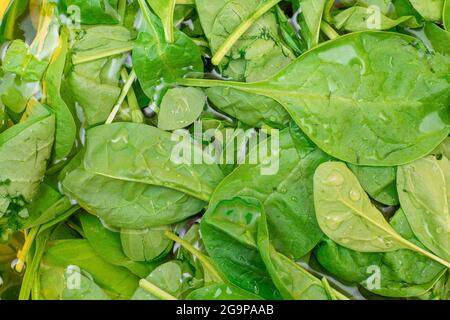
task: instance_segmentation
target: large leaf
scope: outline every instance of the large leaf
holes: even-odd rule
[[[401,249],[407,249],[417,252],[434,260],[450,268],[450,263],[437,257],[405,239],[394,230],[370,201],[354,175],[343,163],[335,162],[327,162],[318,167],[314,176],[314,196],[317,220],[323,232],[337,243],[350,249],[363,252],[389,252]]]
[[[288,129],[281,132],[280,137],[279,169],[275,175],[263,175],[261,171],[263,160],[258,164],[242,164],[222,181],[215,191],[210,202],[210,211],[218,201],[239,196],[246,196],[255,198],[262,202],[267,216],[271,240],[276,249],[289,256],[300,258],[311,250],[321,238],[322,233],[315,219],[314,204],[312,193],[314,172],[319,165],[331,158],[313,146],[303,146],[296,144]],[[304,155],[299,154],[299,148]]]
[[[450,86],[448,77],[450,66],[448,58],[427,51],[411,37],[387,32],[363,32],[350,34],[328,42],[304,54],[275,76],[267,80],[249,84],[223,81],[186,79],[178,82],[185,85],[211,87],[218,86],[229,87],[273,98],[282,104],[305,133],[324,151],[337,158],[354,164],[380,166],[391,166],[410,162],[426,155],[448,136],[450,129],[450,114],[447,109],[450,96]]]
[[[153,265],[137,262],[132,260],[126,256],[122,248],[120,233],[106,229],[96,217],[84,213],[80,218],[85,237],[96,253],[106,261],[114,265],[124,267],[137,276],[142,278],[148,275],[148,274],[154,267]]]
[[[25,122],[18,124],[0,134],[0,181],[2,182],[0,186],[0,194],[2,197],[13,198],[22,197],[27,202],[31,201],[36,193],[44,175],[46,168],[47,161],[50,157],[54,139],[55,125],[55,117],[46,109],[43,106],[36,102],[33,108],[32,114]]]
[[[68,50],[68,36],[67,31],[64,30],[60,37],[59,46],[53,56],[50,63],[43,80],[43,84],[46,95],[46,102],[56,116],[56,131],[53,161],[58,162],[64,159],[71,151],[76,138],[76,125],[72,114],[61,96],[61,82],[65,66]]]
[[[385,253],[369,253],[354,251],[341,246],[326,237],[318,246],[315,255],[322,266],[328,271],[338,278],[349,283],[359,283],[371,292],[388,297],[412,297],[421,295],[429,291],[446,270],[445,267],[421,255],[409,250],[401,250]],[[419,246],[423,246],[415,237],[403,212],[399,210],[390,221],[391,226],[403,237]]]
[[[95,252],[89,244],[87,240],[75,239],[77,240],[60,240],[51,242],[43,257],[41,268],[44,275],[49,268],[57,267],[64,268],[70,265],[75,266],[89,273],[97,284],[105,290],[109,292],[114,298],[120,298],[125,299],[130,298],[138,286],[138,282],[139,278],[135,276],[125,268],[109,264],[99,256]],[[54,282],[49,282],[48,286],[40,288],[45,292],[47,290],[53,290]]]
[[[203,200],[208,200],[218,183],[222,180],[223,176],[217,165],[199,164],[179,164],[174,161],[172,154],[177,144],[171,138],[179,136],[173,136],[169,133],[148,125],[128,123],[114,123],[114,124],[99,126],[89,130],[86,135],[87,141],[86,153],[84,159],[84,165],[87,171],[112,178],[166,187],[181,191]],[[191,145],[194,149],[200,147]]]
[[[230,200],[224,200],[219,202],[206,213],[201,222],[201,232],[204,244],[208,253],[217,267],[230,282],[239,287],[267,299],[276,299],[280,298],[279,292],[274,285],[258,250],[256,242],[257,229],[257,225],[260,214],[263,209],[260,202],[254,199],[237,197]]]
[[[439,256],[450,261],[450,211],[449,207],[450,195],[450,162],[444,155],[439,159],[433,156],[429,156],[412,163],[399,167],[397,182],[400,202],[410,225],[416,237],[430,250]]]
[[[136,182],[132,182],[120,179],[114,179],[88,172],[84,168],[79,167],[69,173],[62,182],[64,191],[73,198],[86,210],[104,220],[107,224],[115,227],[137,229],[142,228],[163,226],[181,221],[201,211],[205,203],[182,192],[159,186]]]

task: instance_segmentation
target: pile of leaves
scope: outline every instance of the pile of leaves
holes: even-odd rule
[[[331,300],[397,298],[418,299],[450,299],[450,0],[90,0],[5,0],[0,5],[0,298],[39,299],[268,299]],[[176,138],[186,134],[194,142],[196,126],[218,133],[191,145],[191,152],[204,153],[227,132],[252,129],[255,134],[267,131],[267,138],[258,143],[276,145],[277,173],[262,174],[265,159],[256,163],[241,161],[177,163],[172,158]],[[233,156],[250,157],[246,139]],[[216,155],[223,158],[229,145]]]

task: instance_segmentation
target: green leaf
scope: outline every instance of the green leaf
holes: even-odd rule
[[[325,8],[326,0],[299,0],[301,10],[300,19],[301,17],[300,23],[303,27],[300,31],[302,34],[304,39],[306,39],[309,48],[315,47],[319,42],[320,29],[323,13]]]
[[[127,256],[122,249],[122,245],[120,233],[111,231],[104,227],[98,218],[88,214],[85,214],[80,216],[82,226],[85,238],[86,238],[91,246],[97,254],[110,264],[127,268],[131,272],[141,278],[146,276],[154,267],[153,265],[137,262]]]
[[[450,32],[443,29],[438,26],[435,23],[425,22],[424,32],[428,41],[430,42],[431,46],[431,50],[439,53],[445,55],[450,56],[450,49],[448,45],[450,42]]]
[[[92,25],[103,24],[116,24],[120,21],[120,17],[117,11],[118,0],[88,0],[90,1],[82,0],[61,0],[60,4],[65,12],[70,16],[71,16],[78,22],[82,24]]]
[[[379,202],[388,205],[399,205],[396,182],[396,167],[377,167],[359,166],[348,164],[350,170],[354,173],[364,190],[368,193],[370,197]]]
[[[285,126],[290,119],[289,115],[283,107],[283,106],[274,100],[265,96],[257,95],[230,88],[213,87],[215,88],[209,88],[205,91],[209,99],[219,110],[244,123],[250,126],[260,128],[267,125]]]
[[[437,257],[405,239],[394,230],[370,201],[354,175],[342,162],[329,162],[321,165],[316,171],[314,177],[314,200],[317,220],[322,230],[326,235],[339,244],[353,250],[364,252],[389,252],[401,249],[407,249],[417,252],[446,266],[450,267],[450,263]]]
[[[138,286],[138,282],[139,278],[134,275],[125,268],[112,265],[107,262],[99,256],[89,244],[87,240],[81,239],[76,239],[72,240],[59,240],[50,242],[42,260],[41,268],[43,273],[54,273],[52,270],[48,271],[48,268],[56,267],[65,268],[70,265],[76,266],[90,274],[98,285],[110,294],[113,298],[122,299],[127,299],[131,297]],[[42,290],[44,291],[44,297],[46,296],[45,291],[51,290],[55,283],[51,280],[45,287],[41,281]]]
[[[166,187],[181,191],[202,200],[208,201],[214,189],[224,176],[217,165],[197,164],[176,164],[171,157],[177,144],[172,140],[173,136],[169,133],[147,125],[128,123],[117,123],[108,125],[99,126],[89,130],[86,135],[87,145],[84,161],[84,165],[87,171],[112,178]],[[189,145],[196,149],[196,145]],[[125,166],[122,164],[130,164]]]
[[[371,292],[388,297],[413,297],[425,294],[430,290],[446,271],[445,267],[415,252],[408,250],[401,250],[385,253],[370,253],[354,251],[341,246],[326,237],[317,247],[315,254],[320,264],[329,272],[340,280],[350,283],[358,283]],[[404,238],[422,247],[421,243],[416,239],[403,212],[399,210],[390,221],[391,226]]]
[[[28,81],[39,81],[46,69],[48,64],[48,61],[38,59],[38,58],[31,53],[29,47],[21,40],[14,40],[10,45],[4,57],[2,65],[2,69],[6,72],[13,73]]]
[[[54,149],[53,162],[56,163],[65,159],[72,150],[76,138],[77,130],[73,116],[70,110],[61,96],[61,82],[63,75],[66,62],[66,58],[68,53],[68,35],[66,30],[64,29],[60,37],[59,46],[55,52],[50,62],[49,66],[43,79],[43,84],[46,95],[46,102],[56,117],[56,131]]]
[[[88,78],[80,74],[76,71],[72,71],[69,77],[69,84],[75,99],[79,104],[84,112],[84,119],[88,127],[106,121],[122,90],[118,86],[100,82]],[[95,95],[90,94],[95,90]]]
[[[430,0],[426,1],[418,0],[410,0],[411,3],[416,10],[428,21],[440,21],[442,18],[443,8],[444,4],[444,0]]]
[[[276,299],[280,298],[278,291],[274,285],[258,250],[256,242],[257,228],[257,223],[262,209],[260,201],[250,198],[245,198],[237,197],[230,200],[224,200],[219,202],[208,210],[204,216],[201,223],[201,232],[206,249],[211,258],[222,273],[230,282],[239,287],[267,299]]]
[[[139,230],[133,229],[121,229],[120,235],[123,251],[127,257],[134,261],[151,261],[162,257],[170,251],[172,247],[172,242],[164,234],[164,232],[170,229],[166,226],[164,227],[158,227],[150,229],[143,229]]]
[[[291,300],[329,300],[328,294],[321,281],[302,268],[296,263],[285,256],[277,252],[270,243],[269,234],[266,217],[263,210],[258,223],[257,240],[258,246],[261,256],[274,283],[282,295],[284,299]]]
[[[172,88],[174,89],[169,89],[162,99],[160,110],[158,117],[158,126],[160,129],[169,131],[183,128],[188,126],[198,119],[198,118],[202,112],[206,102],[206,95],[201,89],[193,88]]]
[[[285,45],[280,37],[275,12],[269,11],[254,22],[252,16],[268,4],[273,6],[274,1],[260,0],[256,1],[248,0],[235,1],[231,0],[196,0],[196,5],[202,27],[209,42],[212,53],[215,54],[228,39],[238,27],[244,25],[243,23],[249,21],[251,26],[236,42],[234,38],[230,43],[234,43],[220,64],[221,74],[236,81],[255,81],[264,79],[272,75],[291,62],[294,56],[290,49]]]
[[[378,11],[370,8],[355,6],[340,12],[334,17],[334,23],[336,28],[351,32],[371,30],[387,30],[406,23],[409,26],[420,27],[413,16],[402,16],[396,19],[392,19]]]
[[[181,31],[174,31],[174,42],[167,42],[164,35],[164,30],[161,21],[148,8],[143,0],[139,0],[144,20],[142,29],[137,39],[134,44],[133,55],[133,64],[138,78],[143,90],[149,98],[159,102],[161,96],[167,88],[167,86],[174,83],[176,79],[184,76],[190,72],[203,72],[203,63],[199,49],[191,39]]]
[[[390,166],[408,163],[426,155],[448,136],[450,129],[450,117],[448,111],[448,102],[450,95],[450,86],[448,78],[450,64],[447,57],[429,52],[411,37],[387,32],[362,32],[347,35],[328,42],[304,54],[272,78],[255,83],[243,83],[213,80],[180,79],[179,83],[184,85],[206,87],[228,87],[269,97],[281,103],[300,127],[319,148],[337,158],[353,164],[380,166]],[[433,83],[431,91],[429,83]]]
[[[94,27],[87,29],[85,33],[75,44],[72,49],[72,59],[74,64],[78,64],[96,60],[113,56],[131,51],[133,47],[133,38],[130,31],[128,29],[121,26],[94,26]]]
[[[433,156],[429,156],[406,165],[400,166],[398,170],[397,184],[401,205],[405,213],[409,223],[415,235],[426,247],[437,255],[447,260],[450,260],[450,213],[449,209],[450,193],[450,161],[444,156],[439,159]]]
[[[71,277],[79,277],[80,279],[79,287],[71,288],[65,287],[62,294],[62,299],[65,300],[110,300],[110,297],[106,294],[104,290],[96,284],[92,278],[86,275],[80,270],[73,270],[69,267],[64,270],[64,276],[65,282],[69,282]]]
[[[46,168],[47,161],[50,157],[51,152],[54,139],[55,121],[55,117],[44,107],[37,102],[34,106],[34,116],[30,116],[25,122],[15,125],[0,134],[0,181],[2,182],[0,186],[0,196],[12,198],[21,197],[26,201],[30,202],[36,193],[44,175]]]
[[[88,172],[83,167],[79,167],[69,173],[62,182],[64,191],[73,198],[86,210],[102,219],[109,225],[120,228],[129,228],[133,229],[163,226],[181,221],[201,211],[205,204],[204,202],[179,191],[159,186],[136,182],[127,181],[122,179],[114,179]]]
[[[280,148],[278,170],[275,175],[263,175],[262,171],[264,159],[258,164],[242,164],[224,179],[216,189],[210,201],[209,212],[219,201],[240,196],[246,196],[255,198],[262,202],[267,216],[270,234],[273,244],[277,250],[289,256],[300,258],[309,252],[318,242],[323,235],[315,219],[314,202],[312,194],[314,172],[319,165],[331,158],[319,150],[305,146],[297,145],[289,130],[283,130],[279,137],[279,144]],[[299,150],[304,153],[299,155]]]
[[[450,32],[450,2],[449,0],[445,0],[443,16],[443,21],[445,29]]]
[[[164,31],[166,42],[170,43],[174,42],[174,15],[175,7],[177,0],[147,0],[149,5],[158,16],[161,20],[164,27]]]
[[[158,288],[163,292],[177,298],[182,298],[183,295],[197,285],[196,280],[186,264],[179,261],[173,260],[165,263],[156,268],[146,279],[149,282]],[[138,288],[135,292],[131,299],[134,300],[159,300],[162,298],[157,295],[149,292],[142,288]]]

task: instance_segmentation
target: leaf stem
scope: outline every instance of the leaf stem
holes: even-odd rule
[[[322,21],[320,27],[322,32],[331,40],[332,40],[337,38],[341,36],[331,27],[331,25],[324,21]]]
[[[130,108],[131,112],[131,118],[134,123],[144,123],[144,116],[140,107],[139,106],[136,95],[132,86],[131,86],[128,92],[127,97],[128,104]],[[129,78],[129,74],[124,67],[121,72],[121,76],[124,82],[127,82]]]
[[[163,20],[164,26],[164,31],[166,40],[169,44],[174,42],[174,9],[175,11],[176,0],[169,0],[169,4],[168,5],[170,6],[169,10],[169,14],[167,18],[164,22]]]
[[[244,87],[249,85],[249,83],[238,82],[234,81],[229,81],[210,79],[203,79],[185,78],[184,78],[176,80],[178,84],[183,86],[200,87],[206,87],[204,88],[213,87],[232,87],[241,89]]]
[[[177,298],[161,289],[152,283],[145,279],[141,279],[139,282],[140,287],[156,297],[162,300],[178,300]]]
[[[406,247],[413,251],[415,251],[439,263],[450,269],[450,262],[447,261],[431,253],[412,243],[402,237],[399,237],[399,241],[403,243]]]
[[[268,0],[253,13],[236,28],[219,48],[215,54],[212,59],[212,63],[215,65],[219,65],[225,56],[234,45],[239,39],[253,24],[257,20],[274,6],[282,0]]]
[[[205,256],[205,255],[195,248],[188,242],[180,238],[170,231],[167,231],[163,234],[168,238],[180,244],[184,248],[188,251],[194,256],[199,259],[205,269],[209,269],[208,270],[211,276],[214,280],[220,283],[226,283],[226,282],[213,265],[209,257]]]
[[[36,227],[31,229],[30,230],[25,236],[25,242],[22,248],[23,249],[18,250],[17,257],[17,264],[15,265],[15,269],[19,274],[23,271],[25,264],[25,260],[32,245],[35,239],[39,229],[40,228]]]
[[[118,11],[120,19],[120,24],[123,25],[124,23],[126,11],[127,5],[127,0],[119,0]]]
[[[116,116],[128,93],[133,83],[136,79],[136,74],[134,70],[135,69],[133,69],[128,79],[124,85],[122,89],[121,93],[116,104],[113,108],[105,123],[106,124],[111,124]]]
[[[321,281],[324,288],[326,292],[330,299],[331,300],[338,300],[331,287],[326,277],[322,277]]]
[[[425,250],[405,239],[400,235],[395,232],[395,230],[388,229],[378,223],[372,219],[366,216],[353,206],[344,200],[340,200],[344,205],[348,207],[359,216],[364,219],[368,221],[374,226],[386,233],[392,236],[399,242],[404,245],[404,248],[417,252],[441,264],[450,269],[450,263],[447,261]]]
[[[116,48],[112,50],[103,51],[93,55],[84,55],[76,54],[72,57],[72,61],[74,65],[94,61],[100,59],[109,57],[129,52],[133,50],[133,45],[134,44],[130,43],[122,47]]]

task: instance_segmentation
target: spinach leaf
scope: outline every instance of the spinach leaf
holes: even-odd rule
[[[56,297],[48,296],[47,291],[51,292],[54,288],[55,284],[54,280],[49,281],[45,281],[45,277],[58,277],[57,273],[53,271],[53,267],[66,268],[70,265],[76,266],[90,274],[96,283],[111,295],[112,298],[130,298],[138,285],[138,278],[128,271],[126,268],[112,265],[96,254],[95,250],[89,245],[88,240],[78,239],[72,240],[60,240],[49,242],[49,246],[44,255],[41,265],[41,288],[44,297],[52,299]]]
[[[75,17],[79,23],[91,25],[104,24],[116,24],[120,21],[120,17],[118,13],[117,8],[118,0],[61,0],[60,5],[64,11],[70,15],[75,15]]]
[[[165,236],[165,232],[170,228],[167,227],[156,227],[156,228],[140,230],[126,229],[122,229],[120,232],[120,237],[124,254],[133,261],[151,261],[162,257],[170,251],[172,247],[172,242]]]
[[[301,11],[300,18],[301,18],[299,22],[302,27],[300,31],[304,39],[306,39],[308,46],[308,48],[312,48],[318,45],[322,16],[325,8],[326,0],[299,0],[300,7]]]
[[[446,30],[449,31],[450,31],[450,2],[449,0],[445,0],[443,16],[443,22]]]
[[[119,86],[119,80],[122,67],[125,61],[123,53],[132,50],[132,36],[128,30],[120,26],[108,28],[100,26],[88,29],[84,35],[74,44],[73,50],[74,54],[72,60],[74,65],[70,73],[68,82],[73,95],[74,100],[78,103],[82,110],[82,120],[87,127],[106,121],[114,106],[118,100],[122,90]],[[94,89],[96,94],[91,94]]]
[[[56,129],[54,149],[53,162],[56,163],[65,159],[72,150],[76,137],[76,125],[72,113],[61,96],[61,81],[65,67],[66,59],[68,52],[68,36],[67,31],[63,28],[59,41],[59,45],[51,60],[43,80],[43,84],[46,95],[46,103],[55,115],[56,119]]]
[[[121,26],[95,26],[86,30],[85,31],[74,45],[72,49],[72,60],[74,64],[84,63],[121,54],[132,51],[133,45],[133,37],[131,33],[128,29]]]
[[[363,7],[355,6],[340,12],[334,17],[334,23],[336,28],[352,32],[371,30],[387,30],[403,24],[413,27],[418,27],[420,26],[416,21],[414,16],[402,16],[396,19],[392,19],[385,15],[372,9],[372,10]]]
[[[65,287],[62,293],[61,299],[65,300],[110,300],[110,298],[101,287],[96,284],[93,279],[84,273],[83,270],[76,269],[72,269],[69,267],[64,270],[64,281],[67,282],[73,277],[79,277],[80,279],[79,287],[69,288]]]
[[[450,50],[448,44],[450,41],[450,32],[445,30],[441,28],[435,24],[430,22],[425,23],[424,32],[427,38],[431,45],[431,50],[446,55],[450,55]]]
[[[381,166],[389,166],[403,164],[417,159],[427,154],[448,136],[449,126],[448,100],[450,95],[449,84],[447,77],[449,65],[447,57],[429,53],[412,38],[399,34],[380,32],[364,32],[352,34],[327,42],[303,55],[271,79],[254,83],[242,83],[212,80],[180,79],[179,84],[194,86],[211,87],[219,86],[229,87],[273,98],[282,104],[301,128],[318,147],[336,158],[355,164]],[[433,83],[433,90],[430,91],[429,80]]]
[[[158,127],[163,130],[174,130],[183,128],[189,126],[196,120],[197,120],[202,112],[206,102],[206,95],[201,89],[195,88],[172,88],[174,89],[169,89],[162,99],[160,110],[158,117]]]
[[[321,265],[328,271],[339,278],[350,283],[359,283],[371,292],[388,297],[413,297],[421,295],[429,291],[446,270],[443,266],[417,253],[407,250],[401,250],[385,253],[370,253],[354,251],[341,246],[326,237],[316,249],[315,254]],[[390,221],[390,225],[404,238],[422,247],[422,244],[415,238],[413,233],[403,212],[399,210]]]
[[[398,172],[397,184],[401,205],[405,213],[409,223],[416,237],[430,250],[439,256],[450,261],[450,213],[449,209],[450,189],[450,161],[444,156],[438,159],[433,156],[429,156],[409,164],[405,165],[399,167]]]
[[[157,227],[179,222],[201,211],[205,205],[203,201],[196,199],[176,190],[154,185],[150,185],[143,183],[127,181],[122,179],[113,179],[86,171],[83,167],[79,167],[69,173],[62,182],[64,191],[78,202],[86,210],[102,219],[109,225],[120,228],[129,228],[133,229]]]
[[[143,0],[138,0],[141,7],[143,18],[143,25],[137,39],[134,44],[133,53],[133,63],[138,78],[142,88],[148,97],[158,102],[167,89],[168,85],[173,84],[177,78],[182,77],[191,72],[203,72],[203,63],[201,59],[200,50],[188,36],[178,30],[174,32],[174,42],[167,42],[165,38],[163,26],[160,20],[149,9]]]
[[[138,262],[127,256],[122,248],[122,245],[120,233],[109,230],[103,226],[98,218],[84,213],[80,218],[85,237],[91,246],[97,254],[110,264],[127,268],[131,272],[139,277],[145,277],[154,267],[152,265]]]
[[[217,165],[197,164],[176,164],[170,160],[176,144],[171,138],[171,134],[147,125],[128,123],[116,123],[108,125],[100,126],[91,129],[86,133],[87,145],[84,160],[84,165],[87,171],[112,178],[166,187],[181,191],[205,201],[209,200],[212,192],[223,177],[222,173]],[[195,149],[196,145],[188,144]],[[125,166],[122,164],[130,164]]]
[[[317,220],[323,232],[339,244],[351,249],[363,252],[389,252],[401,249],[407,249],[417,252],[446,266],[450,266],[450,263],[426,251],[402,237],[391,227],[380,212],[373,206],[354,175],[343,163],[329,162],[321,165],[316,171],[314,177],[314,199]]]
[[[157,292],[153,291],[153,294],[141,287],[137,289],[131,299],[134,300],[159,300],[164,298],[164,296],[159,295],[160,292],[168,296],[172,296],[175,298],[180,298],[194,287],[200,285],[194,277],[186,264],[179,261],[174,260],[165,263],[156,268],[146,279],[149,283],[158,288]]]
[[[70,73],[68,81],[71,90],[75,100],[79,104],[83,111],[83,115],[82,119],[87,127],[104,122],[105,122],[120,95],[121,91],[117,84],[105,80],[94,76],[109,72],[109,71],[119,73],[117,65],[121,65],[121,59],[115,58],[110,60],[106,59],[102,59],[97,61],[76,66],[74,70]],[[96,94],[91,96],[92,90],[95,90]],[[93,75],[95,78],[91,78]],[[82,68],[87,70],[82,70]]]
[[[280,294],[274,285],[258,250],[256,242],[257,228],[257,223],[262,209],[260,201],[250,198],[235,197],[229,200],[225,200],[218,202],[215,206],[208,210],[201,222],[201,232],[206,249],[215,264],[224,275],[228,281],[241,288],[267,299],[276,299],[280,298]]]
[[[269,11],[253,22],[252,16],[267,5],[272,6],[276,1],[261,0],[257,1],[247,0],[243,1],[227,0],[196,0],[197,9],[203,29],[208,40],[213,53],[217,53],[221,47],[233,33],[244,21],[248,21],[251,26],[237,41],[233,41],[234,45],[228,52],[220,65],[221,73],[225,76],[237,81],[255,81],[267,78],[291,62],[294,56],[290,49],[285,45],[279,35],[276,17],[274,12]]]
[[[49,61],[41,60],[30,52],[30,48],[26,45],[24,41],[20,40],[14,40],[10,45],[7,51],[3,60],[2,66],[3,72],[9,72],[15,74],[25,80],[32,81],[39,81],[46,69]]]
[[[277,252],[270,244],[269,234],[266,217],[263,210],[259,218],[257,236],[257,242],[260,253],[269,273],[273,279],[274,283],[282,295],[284,299],[295,300],[329,300],[327,291],[324,287],[322,282],[306,271],[296,263],[285,256]],[[340,293],[339,297],[343,297]]]
[[[443,10],[444,0],[431,0],[427,1],[413,0],[409,0],[410,2],[413,6],[426,20],[431,21],[440,21],[442,17]]]
[[[153,11],[158,15],[162,22],[164,29],[165,38],[168,44],[174,42],[174,15],[175,7],[177,0],[153,0],[148,2]]]
[[[398,205],[399,201],[397,192],[396,179],[396,167],[378,167],[358,166],[349,164],[348,166],[353,173],[357,178],[363,189],[367,192],[370,197],[379,202],[388,205]]]
[[[47,161],[50,157],[52,146],[54,141],[55,121],[55,117],[42,105],[35,101],[29,105],[30,113],[29,117],[24,121],[6,130],[0,134],[0,181],[2,182],[0,186],[0,192],[1,198],[11,199],[18,198],[23,198],[26,202],[30,202],[35,195],[45,173]]]
[[[255,198],[262,202],[267,216],[270,234],[272,242],[276,249],[288,256],[299,258],[308,253],[318,242],[323,235],[315,219],[314,204],[312,193],[314,172],[320,164],[331,158],[318,149],[297,145],[288,129],[280,133],[280,148],[279,169],[276,175],[261,175],[262,164],[242,164],[222,181],[213,194],[208,212],[220,201],[238,196],[246,196]],[[298,148],[305,154],[299,156]]]
[[[221,111],[237,119],[250,126],[261,128],[265,125],[280,126],[284,126],[289,122],[290,118],[284,107],[274,100],[268,97],[251,94],[246,92],[230,88],[213,87],[206,89],[206,93],[210,102]]]

